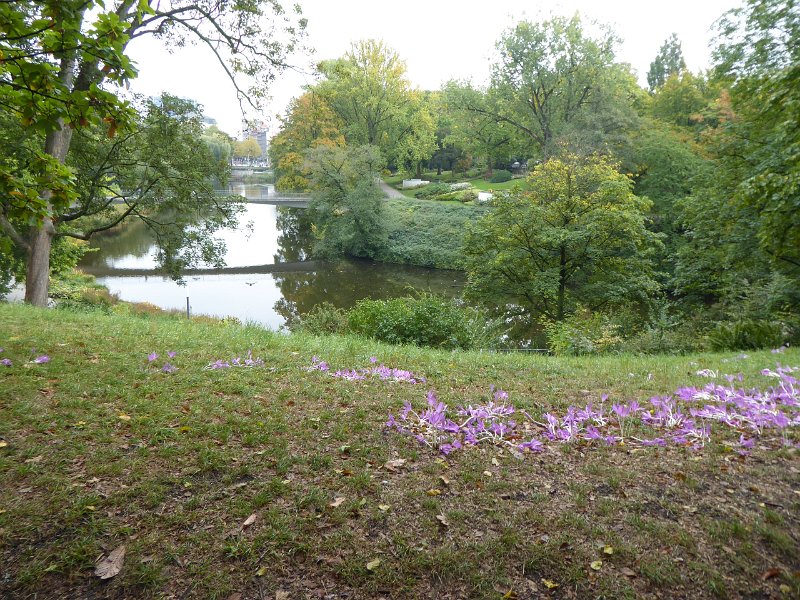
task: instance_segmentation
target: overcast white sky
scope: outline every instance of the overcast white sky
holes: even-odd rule
[[[406,61],[410,81],[421,89],[437,89],[448,79],[470,79],[478,83],[486,82],[495,43],[509,26],[522,19],[539,20],[554,14],[572,16],[577,10],[585,20],[595,20],[612,26],[622,40],[617,50],[617,60],[631,64],[644,85],[649,66],[661,45],[674,32],[678,34],[689,70],[696,71],[708,68],[710,57],[711,26],[725,11],[741,5],[741,0],[674,0],[670,2],[646,0],[560,0],[555,2],[498,0],[467,2],[460,0],[407,0],[389,3],[372,0],[298,0],[308,21],[306,45],[315,49],[315,55],[295,55],[292,63],[308,72],[316,61],[342,56],[354,41],[371,38],[383,40]],[[242,115],[232,86],[208,50],[200,47],[187,48],[170,55],[158,42],[138,39],[128,48],[141,73],[132,84],[132,90],[149,95],[157,95],[165,91],[201,102],[207,115],[218,120],[220,128],[233,135],[240,133]],[[292,71],[279,77],[270,93],[273,99],[261,115],[247,115],[275,122],[275,115],[283,113],[289,100],[300,94],[302,85],[313,82],[313,78]]]

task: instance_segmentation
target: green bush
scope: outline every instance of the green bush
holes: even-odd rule
[[[450,192],[450,185],[446,183],[430,183],[414,194],[418,198],[429,199]]]
[[[544,323],[549,348],[555,355],[574,355],[597,354],[617,350],[623,341],[619,333],[619,326],[613,323],[607,315],[597,312],[593,313],[587,309],[579,308],[574,314],[561,321],[552,321]]]
[[[459,200],[464,203],[468,203],[477,201],[478,197],[478,191],[473,189],[469,189],[462,192],[460,196]]]
[[[501,183],[509,181],[512,179],[512,172],[505,170],[496,170],[493,174],[489,180],[490,183]]]
[[[774,348],[779,347],[788,337],[782,324],[761,320],[742,320],[737,322],[719,323],[708,335],[708,340],[712,350],[740,350]]]
[[[107,288],[96,283],[94,277],[80,273],[65,273],[53,279],[50,286],[49,296],[54,299],[58,309],[82,312],[100,312],[110,315],[112,307],[118,302],[118,297],[110,293]]]
[[[466,349],[492,346],[494,340],[499,338],[496,323],[490,322],[482,312],[450,300],[430,294],[423,294],[418,297],[397,298],[386,300],[361,300],[348,313],[348,325],[351,332],[393,344],[406,344],[451,349]]]
[[[316,305],[307,313],[301,315],[298,324],[293,325],[290,329],[294,331],[301,330],[316,335],[320,335],[346,332],[348,325],[347,312],[328,302],[323,302]]]

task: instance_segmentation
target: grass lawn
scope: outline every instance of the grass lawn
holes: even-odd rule
[[[785,598],[800,596],[800,462],[796,448],[780,448],[771,435],[764,435],[746,457],[737,453],[739,433],[714,424],[711,442],[701,449],[549,442],[543,452],[519,458],[494,446],[471,447],[445,456],[383,426],[389,412],[398,413],[405,400],[422,409],[429,389],[450,405],[485,401],[492,383],[508,392],[512,403],[539,420],[545,411],[564,411],[569,404],[638,400],[711,381],[695,374],[701,368],[744,374],[745,385],[765,387],[775,380],[758,374],[765,367],[800,364],[800,351],[680,356],[572,358],[445,352],[386,346],[353,338],[285,336],[250,327],[186,321],[162,316],[102,316],[0,304],[0,358],[13,361],[0,369],[0,593],[3,598],[543,598]],[[427,377],[425,384],[332,378],[328,372],[305,370],[317,354],[334,369],[370,366],[369,358]],[[126,552],[118,574],[104,581],[93,574],[97,561],[123,545]],[[266,362],[260,367],[207,370],[209,362],[243,355],[249,350]],[[39,365],[28,361],[44,353],[51,359]],[[166,359],[179,370],[162,372]]]

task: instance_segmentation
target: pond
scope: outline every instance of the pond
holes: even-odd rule
[[[226,243],[225,269],[192,269],[184,275],[184,286],[156,273],[156,241],[142,222],[132,221],[118,231],[94,238],[90,244],[96,251],[86,255],[79,266],[125,301],[150,303],[165,309],[185,310],[188,296],[192,314],[203,314],[222,317],[233,316],[243,321],[256,322],[273,329],[279,328],[293,312],[305,313],[320,302],[327,301],[341,308],[349,308],[362,298],[381,299],[407,295],[410,290],[427,291],[451,297],[460,296],[465,281],[461,272],[379,263],[366,260],[310,261],[310,234],[301,217],[303,209],[248,203],[236,229],[220,232],[219,237]],[[238,186],[234,192],[253,198],[261,197],[262,191],[252,186]]]

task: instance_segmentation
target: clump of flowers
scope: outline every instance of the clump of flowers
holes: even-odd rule
[[[45,354],[41,354],[36,356],[30,360],[28,364],[43,364],[47,363],[51,360],[49,356]],[[13,367],[13,361],[9,358],[5,357],[0,360],[0,365],[7,367]],[[0,353],[2,353],[6,350],[4,348],[0,348]],[[35,349],[31,352],[35,353]]]
[[[609,411],[605,406],[608,396],[604,394],[598,407],[590,403],[583,407],[569,406],[563,416],[548,411],[538,421],[523,411],[526,421],[521,429],[512,417],[517,411],[508,401],[508,394],[500,389],[488,401],[476,406],[458,407],[453,418],[448,417],[448,406],[438,400],[433,392],[428,392],[426,409],[418,413],[407,401],[397,417],[390,413],[386,426],[413,437],[421,443],[447,454],[455,450],[484,443],[501,446],[509,446],[518,451],[542,451],[548,443],[602,443],[608,445],[631,443],[643,446],[661,446],[674,445],[700,449],[710,442],[713,422],[739,432],[739,453],[745,456],[758,439],[768,442],[765,436],[770,432],[780,434],[776,439],[784,445],[800,446],[789,439],[789,429],[800,425],[800,382],[791,374],[800,368],[778,367],[774,370],[764,369],[761,375],[777,379],[776,384],[765,390],[737,388],[735,384],[743,380],[742,376],[726,376],[727,386],[711,383],[703,387],[682,387],[670,396],[651,398],[649,409],[634,401],[627,403],[613,403]],[[531,424],[539,429],[539,434],[526,442],[522,440]],[[638,437],[633,433],[652,431],[652,435]]]
[[[534,451],[541,451],[544,445],[536,439],[524,443],[516,421],[510,417],[516,412],[514,407],[506,403],[509,394],[501,390],[493,391],[490,400],[477,405],[459,406],[455,412],[456,421],[448,417],[448,406],[438,400],[434,392],[430,390],[427,395],[427,408],[420,412],[415,411],[410,403],[405,403],[397,418],[391,413],[385,426],[395,429],[401,433],[411,435],[421,443],[447,454],[466,445],[474,446],[487,443],[494,445],[507,446],[516,450],[528,449]]]
[[[164,361],[160,367],[157,363],[159,358],[159,354],[155,352],[151,352],[147,357],[147,367],[152,370],[156,370],[165,373],[173,373],[179,369],[168,361]],[[167,358],[171,360],[178,354],[174,351],[167,351]]]
[[[245,357],[236,357],[226,360],[220,359],[208,364],[205,368],[209,370],[214,370],[232,368],[243,368],[260,367],[264,366],[265,362],[262,358],[259,357],[253,358],[252,351],[249,349]]]
[[[318,356],[313,356],[311,366],[305,368],[310,371],[318,370],[327,373],[333,377],[353,381],[360,380],[364,380],[368,378],[377,378],[385,381],[404,382],[414,384],[423,383],[427,380],[424,377],[416,375],[410,371],[401,369],[387,367],[383,364],[377,365],[377,357],[370,357],[370,363],[374,366],[363,368],[343,369],[332,371],[327,362],[322,360]]]

